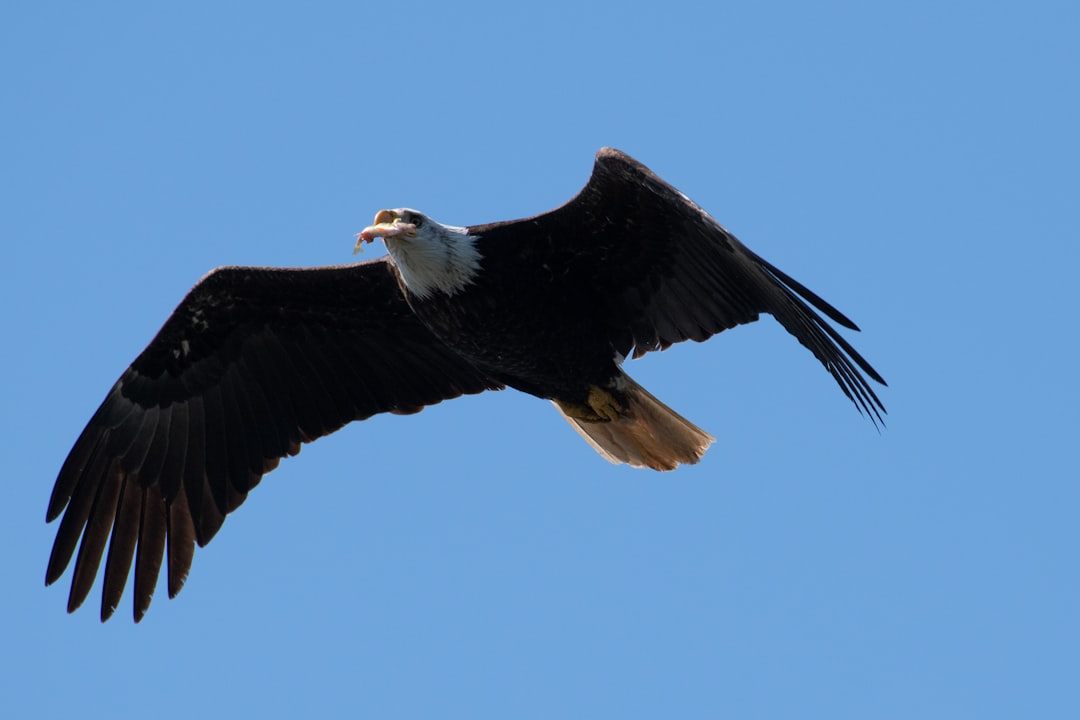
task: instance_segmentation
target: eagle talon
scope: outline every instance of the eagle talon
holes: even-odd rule
[[[597,385],[590,385],[588,394],[584,404],[555,400],[556,404],[565,415],[580,421],[594,423],[604,423],[619,420],[624,416],[625,408],[614,396],[611,392]]]
[[[592,385],[589,390],[589,394],[587,400],[588,405],[595,415],[602,421],[614,421],[620,419],[624,411],[622,404],[617,401],[613,394],[609,391],[596,385]]]

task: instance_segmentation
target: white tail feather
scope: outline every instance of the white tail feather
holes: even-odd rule
[[[693,464],[699,461],[715,438],[678,414],[659,400],[628,376],[624,375],[627,406],[619,419],[608,422],[589,422],[570,417],[555,403],[560,412],[577,432],[605,459],[615,464],[625,463],[633,466],[665,471],[674,469],[681,464]]]

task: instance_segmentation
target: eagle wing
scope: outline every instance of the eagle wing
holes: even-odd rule
[[[195,544],[205,545],[256,484],[285,456],[298,453],[302,444],[335,431],[347,423],[382,412],[411,413],[442,400],[502,387],[443,345],[417,320],[400,292],[396,270],[385,258],[355,265],[310,269],[220,268],[209,273],[186,296],[148,346],[122,374],[73,447],[58,476],[47,511],[48,522],[63,514],[48,566],[46,585],[58,580],[78,548],[68,605],[69,613],[83,603],[91,588],[108,541],[102,596],[102,621],[108,618],[118,604],[134,560],[134,614],[137,622],[148,609],[167,547],[169,596],[177,595],[190,569]]]
[[[879,424],[885,410],[865,376],[885,385],[883,378],[817,311],[847,329],[859,330],[854,323],[824,300],[747,248],[699,206],[633,158],[615,149],[600,149],[589,182],[573,199],[555,210],[528,219],[468,228],[471,234],[520,238],[523,264],[536,268],[559,267],[562,274],[550,279],[567,293],[580,295],[574,301],[602,319],[601,331],[619,355],[636,357],[687,340],[703,341],[733,326],[756,321],[761,313],[769,313],[816,356],[859,410]]]

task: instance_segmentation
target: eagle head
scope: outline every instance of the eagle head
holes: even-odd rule
[[[370,243],[379,237],[383,238],[389,253],[398,269],[409,292],[422,298],[430,297],[436,290],[452,296],[473,282],[479,270],[481,257],[476,244],[478,237],[469,235],[466,228],[443,225],[412,209],[399,208],[391,210],[380,210],[376,215],[373,223],[358,234],[354,254],[362,249],[363,243]]]

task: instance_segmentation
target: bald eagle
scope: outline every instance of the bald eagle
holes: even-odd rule
[[[664,471],[699,461],[714,438],[661,402],[626,374],[622,361],[687,340],[700,341],[768,312],[821,362],[860,412],[880,424],[884,408],[866,377],[884,385],[882,377],[818,313],[851,330],[859,329],[835,308],[744,246],[701,208],[635,160],[617,150],[601,149],[587,185],[564,206],[532,218],[467,227],[446,226],[412,209],[382,210],[358,236],[357,247],[382,237],[389,256],[359,264],[308,269],[219,267],[197,283],[112,388],[77,440],[59,473],[46,513],[49,522],[63,514],[48,565],[45,584],[57,581],[78,549],[68,603],[70,613],[87,598],[108,543],[100,611],[103,622],[114,612],[134,563],[134,616],[137,623],[148,609],[163,560],[168,562],[168,596],[176,596],[189,572],[195,545],[204,546],[268,471],[308,442],[378,413],[413,413],[445,399],[509,387],[550,401],[601,456],[612,462]]]

